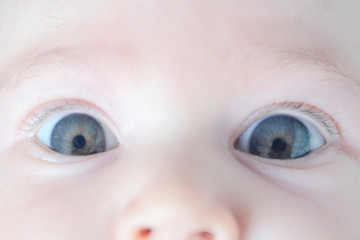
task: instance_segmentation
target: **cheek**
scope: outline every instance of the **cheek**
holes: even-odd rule
[[[325,210],[336,225],[340,232],[347,233],[351,236],[360,236],[360,231],[359,227],[360,221],[360,166],[357,160],[351,159],[342,159],[343,161],[333,165],[334,172],[328,179],[329,186],[331,187],[320,189],[314,199],[318,204],[320,206]]]
[[[97,218],[91,217],[95,210],[100,212],[98,199],[92,197],[93,192],[89,191],[89,188],[79,181],[79,177],[57,179],[45,178],[40,181],[32,176],[33,172],[30,170],[40,169],[39,165],[45,163],[38,163],[39,160],[31,158],[21,151],[20,147],[18,151],[9,150],[7,153],[3,152],[0,156],[0,239],[82,239],[89,232],[84,230],[86,226],[91,226],[98,223]]]
[[[57,186],[48,186],[30,186],[18,187],[11,197],[7,199],[3,206],[9,205],[13,206],[4,209],[0,206],[0,211],[2,215],[3,223],[0,219],[0,239],[7,234],[11,236],[18,234],[17,238],[22,239],[26,239],[29,234],[41,237],[47,236],[47,234],[59,234],[60,237],[67,232],[74,232],[74,226],[79,225],[85,216],[84,214],[78,206],[77,200],[70,202],[70,192],[62,189]],[[10,204],[15,201],[15,205]],[[52,239],[50,235],[48,239]]]
[[[91,187],[78,181],[72,181],[68,183],[56,183],[54,182],[40,186],[28,186],[30,189],[17,188],[18,193],[17,197],[22,199],[21,203],[5,208],[0,207],[3,223],[0,219],[0,239],[6,239],[5,235],[20,239],[27,239],[31,235],[31,239],[54,239],[54,235],[61,239],[102,239],[106,228],[106,223],[108,214],[101,199]],[[12,201],[11,198],[6,201]]]
[[[255,164],[257,161],[253,161],[247,166],[259,175],[257,176],[263,176],[266,183],[269,183],[271,191],[262,196],[255,199],[262,199],[251,212],[257,212],[253,219],[258,219],[257,224],[252,233],[255,239],[261,239],[260,234],[269,235],[272,230],[284,234],[291,232],[297,233],[301,231],[302,236],[313,236],[316,234],[323,234],[334,233],[329,235],[329,238],[318,237],[310,239],[358,239],[360,232],[359,228],[360,220],[360,165],[357,160],[353,159],[341,150],[337,149],[327,149],[326,153],[318,154],[319,162],[324,162],[327,164],[305,169],[293,169],[274,167],[263,164]],[[253,187],[262,193],[265,190]],[[290,239],[280,237],[277,239]],[[268,225],[270,219],[272,224]],[[339,238],[334,238],[334,236],[339,236]]]

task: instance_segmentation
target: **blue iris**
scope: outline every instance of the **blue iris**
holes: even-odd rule
[[[50,146],[53,150],[62,154],[69,155],[88,155],[106,151],[106,143],[104,130],[97,120],[90,116],[85,114],[79,113],[74,113],[67,116],[63,118],[56,124],[51,133]]]
[[[275,115],[267,118],[260,122],[253,131],[250,137],[249,144],[249,152],[252,154],[267,158],[283,159],[298,158],[307,154],[312,150],[311,141],[311,135],[307,127],[302,122],[295,118],[287,115]]]

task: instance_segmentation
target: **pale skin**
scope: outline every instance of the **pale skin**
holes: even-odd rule
[[[360,144],[359,137],[360,107],[359,80],[360,68],[360,31],[358,27],[360,6],[359,1],[287,1],[283,0],[205,1],[156,1],[112,0],[70,1],[19,1],[1,0],[0,8],[0,117],[0,239],[73,240],[112,239],[131,240],[199,240],[281,240],[360,239]],[[309,119],[324,140],[319,147],[302,157],[283,160],[265,158],[234,148],[234,142],[254,122],[261,117],[276,111]],[[114,144],[103,152],[84,156],[69,156],[53,151],[38,138],[38,131],[55,116],[70,113],[79,112],[91,115],[104,125],[114,137]],[[305,114],[315,110],[322,115],[321,121]]]

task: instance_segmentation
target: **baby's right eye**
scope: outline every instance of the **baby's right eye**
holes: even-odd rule
[[[103,124],[90,115],[82,113],[72,113],[70,114],[57,116],[47,121],[39,130],[36,136],[40,142],[58,153],[66,155],[76,155],[74,156],[89,155],[104,152],[112,149],[118,146],[119,144],[113,133]]]

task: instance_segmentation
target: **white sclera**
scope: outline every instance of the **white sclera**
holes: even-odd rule
[[[40,142],[41,142],[47,146],[50,147],[51,142],[51,138],[52,132],[55,126],[60,120],[69,115],[69,114],[67,115],[59,115],[48,120],[40,129],[36,135]]]
[[[314,126],[310,123],[304,120],[298,119],[301,123],[302,122],[305,127],[306,127],[310,134],[310,147],[311,151],[320,148],[325,142],[324,138],[321,133],[317,130],[315,126]]]

